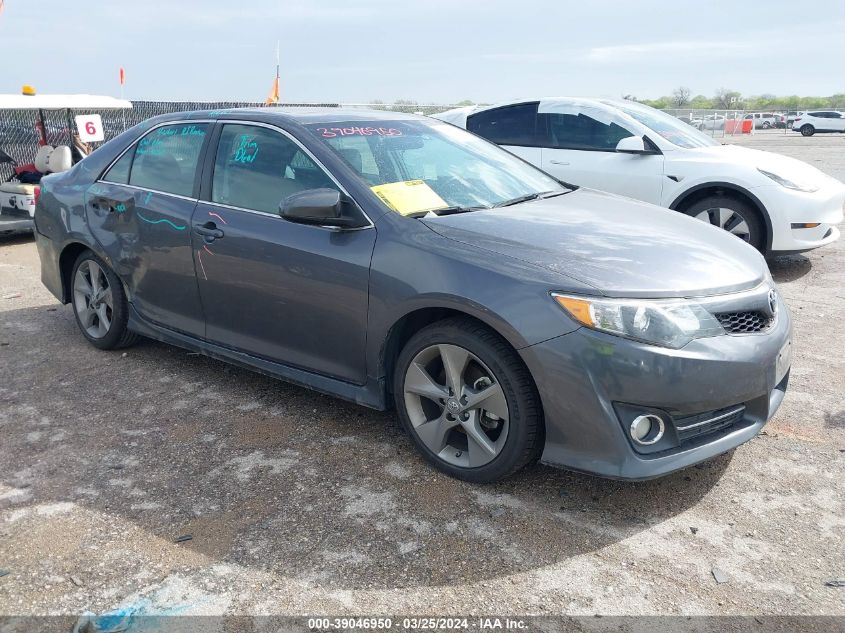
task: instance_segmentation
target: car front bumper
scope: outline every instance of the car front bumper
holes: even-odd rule
[[[777,185],[756,187],[751,190],[768,212],[772,228],[772,237],[769,253],[773,254],[806,251],[826,245],[838,239],[840,233],[836,225],[843,221],[843,205],[845,205],[845,184],[831,178],[817,192],[807,193],[788,189]],[[806,223],[818,223],[818,227],[808,228],[793,228],[794,224]]]
[[[695,340],[680,350],[657,347],[582,328],[577,331],[519,350],[534,378],[545,409],[546,442],[541,462],[618,479],[647,479],[657,477],[719,455],[753,438],[775,413],[785,394],[789,373],[788,367],[792,324],[785,304],[779,299],[779,316],[765,334],[727,335]],[[657,413],[666,421],[666,439],[653,447],[636,446],[628,432],[631,416],[639,413]],[[722,422],[699,425],[695,436],[682,439],[682,426],[687,429],[723,415]],[[729,412],[739,412],[732,417],[723,417]]]

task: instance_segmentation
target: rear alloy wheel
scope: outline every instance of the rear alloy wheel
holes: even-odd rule
[[[104,262],[91,251],[85,251],[77,258],[72,275],[72,289],[71,300],[78,325],[86,339],[95,346],[101,349],[111,349],[129,346],[135,342],[138,337],[127,330],[128,312],[128,304],[120,281]]]
[[[734,197],[717,195],[701,199],[683,210],[684,213],[695,218],[727,231],[763,252],[765,244],[764,226],[757,211],[744,201]]]
[[[815,129],[812,125],[806,124],[800,128],[800,132],[803,136],[807,137],[811,136],[815,133]]]
[[[530,376],[519,358],[502,338],[483,326],[466,319],[455,318],[439,322],[420,330],[406,345],[397,362],[394,383],[397,407],[402,423],[425,458],[440,469],[457,478],[475,482],[491,482],[511,474],[538,456],[542,441],[542,426],[539,399]]]
[[[764,121],[762,125],[762,129],[769,129],[771,126],[770,122],[766,121]]]

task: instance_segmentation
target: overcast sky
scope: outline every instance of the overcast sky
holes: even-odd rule
[[[563,95],[659,97],[681,84],[709,97],[721,86],[749,95],[765,93],[827,96],[845,90],[845,0],[817,0],[807,5],[777,1],[555,0],[423,0],[415,3],[398,0],[204,0],[60,1],[6,0],[0,19],[0,93],[17,93],[26,82],[42,93],[82,92],[119,95],[118,67],[126,67],[125,96],[131,99],[198,100],[264,100],[275,74],[275,47],[280,40],[282,101],[355,102],[403,99],[442,104],[464,100],[493,101],[526,96]]]

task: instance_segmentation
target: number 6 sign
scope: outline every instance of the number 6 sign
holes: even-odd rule
[[[80,140],[84,142],[104,141],[104,133],[100,114],[93,114],[91,115],[81,115],[75,116],[75,120]]]

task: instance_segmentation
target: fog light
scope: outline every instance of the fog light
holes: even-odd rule
[[[630,435],[635,442],[641,445],[651,445],[656,443],[663,437],[665,428],[663,420],[658,415],[651,414],[637,416],[630,425]]]

